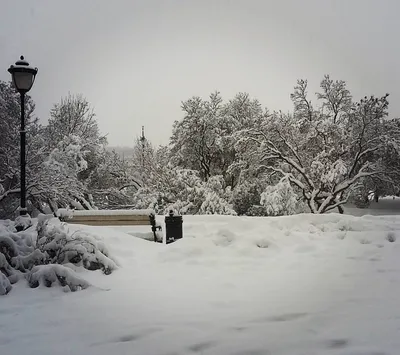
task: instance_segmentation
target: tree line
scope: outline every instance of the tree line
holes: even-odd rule
[[[182,102],[183,118],[174,122],[169,145],[155,147],[147,140],[136,139],[131,159],[123,159],[114,151],[107,150],[107,139],[100,132],[93,109],[82,95],[69,95],[53,106],[47,126],[42,125],[35,116],[33,100],[28,97],[25,104],[28,136],[27,159],[27,198],[31,211],[47,212],[67,207],[82,209],[105,208],[152,208],[161,214],[172,208],[183,214],[283,215],[301,212],[324,213],[333,210],[343,213],[343,206],[350,201],[362,206],[369,204],[371,193],[376,197],[398,193],[399,165],[400,119],[388,117],[388,94],[381,97],[370,96],[355,101],[343,81],[324,76],[320,84],[320,90],[315,95],[315,104],[309,99],[307,80],[298,80],[292,94],[293,112],[269,111],[247,93],[239,93],[233,98],[224,102],[219,92],[212,92],[208,99],[194,97]],[[19,204],[19,97],[9,83],[0,82],[0,218],[14,216]]]

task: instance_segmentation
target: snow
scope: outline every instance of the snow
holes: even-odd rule
[[[142,209],[138,210],[74,210],[73,213],[74,216],[103,216],[122,215],[144,215],[149,216],[150,214],[154,214],[154,210],[150,209]]]
[[[68,219],[73,217],[73,210],[65,208],[59,208],[56,213],[57,217],[58,217],[62,219]]]
[[[356,217],[331,213],[324,215],[301,215],[282,217],[184,216],[184,239],[169,245],[150,242],[137,237],[146,229],[134,226],[114,227],[70,226],[102,239],[120,267],[107,277],[99,271],[81,271],[80,275],[93,286],[78,292],[65,294],[60,288],[30,289],[21,279],[9,294],[0,298],[0,354],[14,355],[27,354],[51,354],[120,355],[143,354],[178,355],[195,354],[226,355],[260,355],[264,354],[295,355],[381,355],[398,354],[400,322],[398,295],[400,288],[400,216],[394,215]],[[381,206],[394,204],[385,200]],[[371,214],[373,210],[361,210]]]
[[[400,215],[400,197],[385,197],[380,199],[378,203],[372,201],[370,207],[364,209],[353,206],[349,204],[345,208],[345,213],[350,214],[355,216],[372,215]]]
[[[11,291],[11,284],[8,278],[2,273],[0,273],[0,295],[4,295]],[[2,261],[1,257],[0,256],[0,265]]]
[[[28,228],[32,225],[32,222],[30,217],[27,213],[26,215],[21,215],[16,218],[15,221],[16,226],[20,227],[23,231],[24,230]]]
[[[35,266],[32,270],[32,272],[28,274],[27,279],[28,283],[33,287],[41,285],[52,284],[58,284],[63,287],[64,292],[68,292],[73,291],[84,289],[91,285],[85,280],[79,277],[70,269],[62,265],[54,264],[50,264],[48,265],[41,265]]]

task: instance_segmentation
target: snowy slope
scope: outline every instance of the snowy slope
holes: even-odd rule
[[[0,354],[14,355],[27,354],[94,354],[98,355],[121,354],[215,354],[250,355],[273,354],[303,354],[378,355],[399,354],[400,308],[397,303],[400,288],[400,232],[400,216],[356,217],[347,215],[330,214],[325,216],[302,215],[288,217],[260,218],[221,216],[184,216],[184,239],[170,245],[153,243],[134,237],[135,227],[117,229],[98,227],[84,227],[103,237],[122,267],[108,277],[96,272],[85,272],[84,277],[96,286],[80,292],[67,294],[58,289],[28,289],[23,282],[18,283],[10,294],[0,299]]]

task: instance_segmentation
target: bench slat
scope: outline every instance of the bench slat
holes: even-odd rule
[[[148,220],[95,220],[77,220],[71,219],[73,220],[68,220],[67,223],[74,224],[80,224],[96,226],[104,226],[123,225],[150,225],[150,221]]]
[[[110,221],[114,220],[119,221],[117,220],[136,221],[149,221],[149,216],[127,215],[100,215],[84,216],[74,215],[71,220],[82,221],[106,221],[104,220]]]

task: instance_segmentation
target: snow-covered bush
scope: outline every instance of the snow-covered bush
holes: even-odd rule
[[[232,197],[232,202],[234,210],[236,211],[238,215],[252,215],[252,206],[257,205],[260,200],[260,194],[258,190],[258,186],[254,183],[250,183],[245,181],[239,185],[233,190]]]
[[[81,289],[85,289],[89,287],[90,283],[85,280],[81,278],[72,270],[68,268],[61,265],[53,264],[47,265],[41,265],[33,267],[31,271],[27,275],[27,279],[28,283],[31,288],[35,288],[42,284],[48,287],[55,285],[63,287],[66,292],[72,291],[73,292]]]
[[[210,214],[231,215],[236,215],[236,213],[228,202],[219,196],[214,191],[210,191],[206,193],[203,203],[202,203],[198,212],[200,214]]]
[[[249,216],[268,216],[268,210],[265,206],[259,205],[253,205],[247,210],[246,215]]]
[[[139,209],[153,209],[156,213],[165,214],[172,208],[182,215],[189,214],[236,214],[227,201],[231,194],[230,187],[224,187],[225,184],[222,176],[213,176],[206,182],[201,180],[197,171],[188,169],[176,168],[164,166],[154,183],[153,187],[144,187],[139,189],[133,198],[133,205]]]
[[[18,216],[15,220],[15,226],[17,230],[25,230],[32,226],[32,221],[29,215],[27,213],[26,215],[22,215]]]
[[[367,208],[370,204],[372,199],[371,198],[370,199],[368,194],[363,187],[360,188],[353,191],[352,192],[349,197],[349,202],[355,205],[356,207],[361,208]]]
[[[138,189],[132,199],[132,203],[136,209],[153,209],[156,213],[160,213],[163,208],[163,194],[158,192],[153,189],[147,187],[143,187]]]
[[[27,280],[30,287],[59,285],[66,291],[75,291],[86,288],[91,285],[78,275],[74,270],[80,267],[90,270],[100,270],[107,275],[117,268],[116,262],[110,257],[107,249],[101,241],[81,230],[70,232],[66,225],[48,215],[40,215],[34,228],[16,233],[15,223],[8,221],[0,221],[0,296],[10,292],[12,284],[23,278]]]
[[[197,209],[192,202],[188,201],[184,201],[178,200],[173,203],[165,207],[163,211],[163,214],[168,214],[171,210],[176,211],[176,213],[180,215],[184,215],[191,214],[191,212]]]
[[[56,264],[64,264],[71,263],[85,268],[89,270],[96,270],[101,269],[105,274],[109,274],[117,268],[115,262],[108,257],[108,251],[104,244],[96,239],[92,236],[82,231],[69,232],[65,226],[61,225],[48,224],[48,220],[41,218],[37,226],[38,236],[36,248],[45,255],[47,263]]]
[[[10,282],[8,278],[1,272],[0,273],[0,295],[4,295],[10,292],[12,287]],[[1,259],[0,262],[1,264]]]
[[[299,204],[298,197],[290,183],[287,179],[283,178],[278,184],[274,185],[268,186],[265,190],[261,195],[260,203],[266,210],[267,215],[273,216],[290,215],[297,213],[299,208]]]

